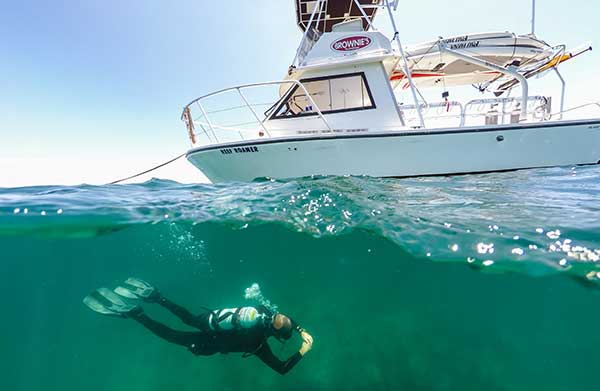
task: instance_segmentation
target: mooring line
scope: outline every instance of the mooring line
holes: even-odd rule
[[[186,152],[170,160],[152,168],[139,173],[128,177],[111,182],[106,185],[109,185],[118,184],[118,183],[132,179],[148,173],[165,166],[179,159],[184,156],[185,156]]]

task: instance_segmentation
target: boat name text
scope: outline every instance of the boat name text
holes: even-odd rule
[[[337,40],[331,45],[331,49],[335,51],[345,52],[350,51],[354,51],[362,49],[369,46],[372,42],[372,38],[365,36],[352,36]]]
[[[238,147],[230,148],[220,149],[220,152],[223,154],[244,153],[248,153],[259,152],[258,147],[254,146],[250,146],[248,147]]]

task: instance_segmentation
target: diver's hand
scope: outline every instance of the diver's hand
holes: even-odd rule
[[[303,343],[299,351],[299,353],[303,356],[309,351],[312,349],[313,341],[313,337],[305,331],[302,331],[301,336],[303,340]]]
[[[312,347],[313,341],[313,337],[305,331],[302,331],[301,334],[301,336],[304,342],[311,345]]]

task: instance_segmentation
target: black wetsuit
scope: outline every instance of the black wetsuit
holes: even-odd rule
[[[207,356],[219,353],[244,353],[244,355],[255,355],[271,368],[281,374],[285,374],[295,366],[303,356],[297,352],[285,361],[282,361],[274,355],[267,342],[267,338],[273,335],[269,327],[260,323],[249,329],[213,330],[209,323],[212,312],[208,310],[198,315],[194,315],[184,308],[162,297],[156,302],[167,309],[179,318],[186,324],[200,330],[199,332],[187,332],[174,330],[152,319],[142,312],[130,316],[143,325],[157,336],[169,342],[187,347],[193,354]],[[260,313],[269,313],[264,307],[257,308]],[[298,326],[294,323],[294,328],[298,330]]]

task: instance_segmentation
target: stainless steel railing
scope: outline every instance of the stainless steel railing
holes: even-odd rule
[[[184,107],[181,118],[185,122],[192,144],[196,144],[197,127],[201,128],[209,143],[218,143],[220,142],[217,130],[221,130],[238,132],[243,140],[242,130],[240,127],[253,124],[256,124],[262,133],[268,137],[271,137],[271,133],[267,123],[275,114],[275,110],[271,110],[261,114],[256,110],[260,107],[274,106],[283,99],[287,95],[287,91],[296,86],[302,90],[309,101],[313,109],[329,132],[333,131],[331,127],[323,115],[323,114],[303,84],[296,80],[278,81],[247,84],[228,88],[216,91],[202,96],[193,100]],[[290,85],[286,92],[277,96],[277,100],[272,104],[268,103],[263,103],[253,104],[249,101],[244,92],[250,89],[258,88],[268,86],[280,86]],[[240,123],[235,126],[230,125],[226,126],[218,124],[211,119],[211,114],[223,113],[237,109],[246,109],[251,113],[253,120],[250,122],[244,122]],[[204,103],[207,99],[232,92],[236,93],[241,100],[242,104],[211,111],[206,109]],[[192,113],[192,107],[197,108],[201,114],[194,117]]]

